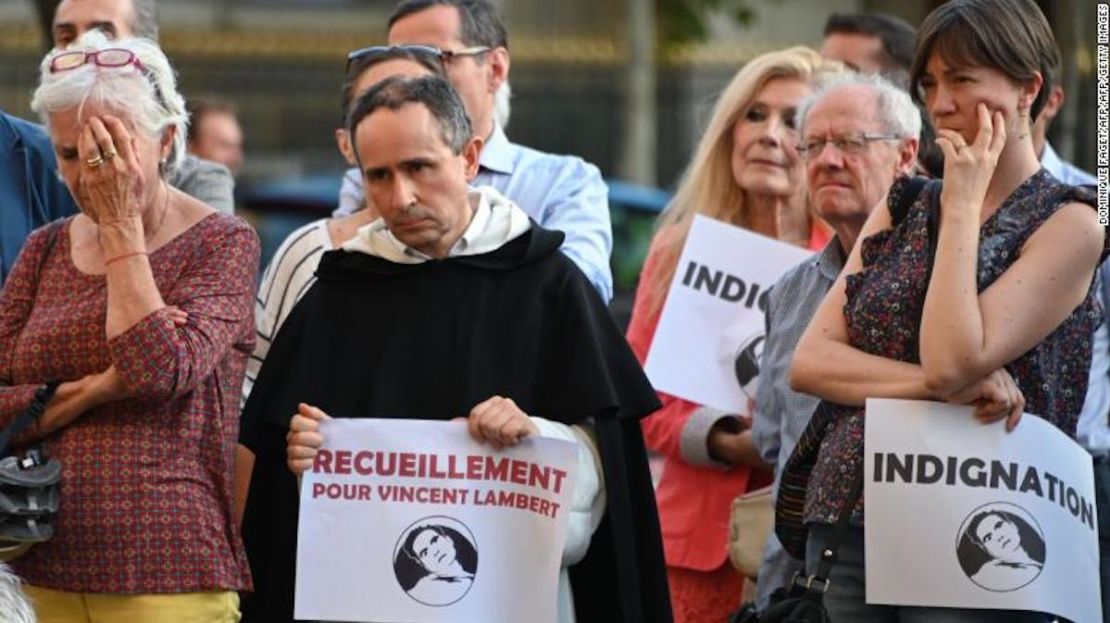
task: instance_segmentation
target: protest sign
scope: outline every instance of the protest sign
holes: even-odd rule
[[[424,623],[478,621],[493,623],[554,622],[559,570],[577,461],[577,447],[564,441],[529,436],[518,446],[495,451],[489,444],[479,444],[467,434],[465,423],[412,420],[334,419],[320,425],[326,441],[301,485],[295,604],[295,618],[316,620]]]
[[[769,289],[784,273],[810,255],[808,251],[707,217],[696,216],[681,254],[647,359],[645,369],[655,389],[698,403],[745,415],[749,398],[754,400],[765,331],[764,313]]]
[[[1027,610],[1051,613],[1078,623],[1100,623],[1099,558],[1092,463],[1090,455],[1050,423],[1027,413],[1013,432],[1006,433],[1002,422],[984,426],[974,419],[971,408],[922,401],[868,400],[865,420],[864,481],[867,603],[881,604]]]

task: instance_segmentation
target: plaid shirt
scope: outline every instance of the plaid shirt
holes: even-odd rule
[[[47,379],[73,380],[115,365],[128,388],[139,396],[88,411],[48,440],[48,452],[62,461],[61,507],[54,522],[55,536],[16,561],[16,571],[31,584],[64,591],[115,593],[163,593],[250,589],[251,582],[241,538],[232,517],[232,472],[239,413],[238,403],[246,361],[254,343],[252,305],[260,245],[254,232],[238,218],[212,214],[149,255],[153,276],[166,303],[188,312],[187,326],[176,328],[164,309],[151,314],[111,341],[105,338],[107,287],[105,276],[83,274],[72,263],[67,221],[47,253],[44,229],[31,235],[0,297],[0,377],[12,385],[0,389],[0,424],[6,424],[26,406],[32,391]]]
[[[804,261],[785,274],[771,289],[765,316],[766,336],[752,430],[753,440],[765,461],[774,466],[777,476],[819,403],[819,398],[794,391],[789,386],[789,370],[797,344],[827,292],[835,282],[846,260],[838,240],[834,237],[823,251]]]

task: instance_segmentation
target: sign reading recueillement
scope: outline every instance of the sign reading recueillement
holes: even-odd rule
[[[930,402],[870,399],[866,406],[864,463],[866,512],[865,533],[867,603],[878,604],[1026,610],[1051,613],[1078,623],[1100,623],[1099,556],[1092,462],[1090,455],[1050,423],[1027,413],[1013,432],[1006,433],[1002,422],[984,426],[974,419],[971,408]]]
[[[526,438],[520,445],[498,451],[469,437],[465,423],[412,420],[334,419],[320,424],[326,441],[301,485],[295,599],[295,618],[337,621],[403,621],[414,623],[481,621],[490,623],[555,622],[559,571],[577,463],[574,444],[555,439]]]
[[[703,216],[695,216],[675,272],[644,369],[655,389],[701,404],[740,414],[748,414],[748,399],[755,399],[765,331],[764,314],[770,287],[787,271],[811,255],[809,251]]]

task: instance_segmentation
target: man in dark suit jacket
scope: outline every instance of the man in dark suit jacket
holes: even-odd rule
[[[26,238],[31,231],[55,219],[76,213],[77,209],[68,190],[57,176],[55,156],[47,134],[41,126],[17,118],[0,111],[0,284],[4,280],[12,267]]]

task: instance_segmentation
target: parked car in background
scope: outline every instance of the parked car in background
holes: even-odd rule
[[[252,223],[261,238],[262,263],[265,267],[280,244],[290,232],[311,221],[329,216],[337,203],[341,180],[341,172],[315,175],[284,181],[272,181],[244,185],[237,194],[238,213]],[[627,326],[640,271],[652,237],[655,219],[670,199],[670,193],[660,189],[608,179],[610,212],[613,232],[613,248],[610,260],[614,284],[614,296],[609,308],[622,329]]]

